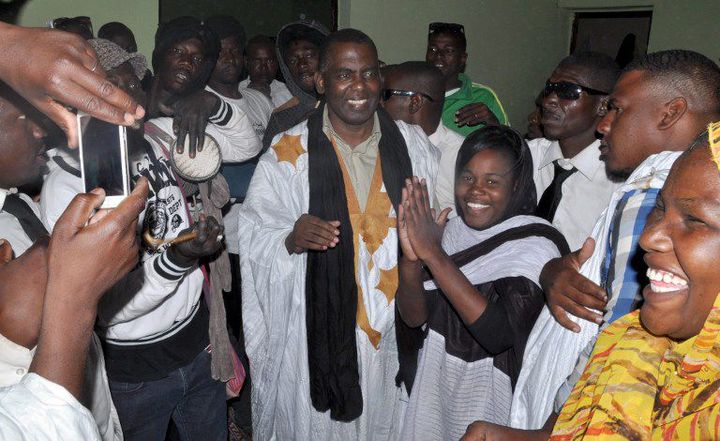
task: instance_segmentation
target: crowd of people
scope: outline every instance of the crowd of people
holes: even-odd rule
[[[52,29],[0,27],[0,230],[0,439],[179,440],[512,440],[649,439],[720,440],[720,274],[715,269],[720,244],[720,67],[701,53],[680,49],[648,53],[620,68],[612,57],[596,52],[576,52],[559,61],[535,101],[525,135],[512,128],[497,93],[463,73],[468,58],[464,26],[453,23],[430,23],[425,59],[385,65],[373,40],[356,28],[331,32],[318,22],[302,20],[283,26],[276,36],[246,36],[240,21],[224,16],[205,19],[179,17],[159,26],[150,63],[138,51],[132,31],[120,22],[104,24],[95,35],[89,17],[55,19]],[[84,189],[75,116],[70,107],[127,128],[128,163],[134,190],[117,208],[103,210],[104,189]]]

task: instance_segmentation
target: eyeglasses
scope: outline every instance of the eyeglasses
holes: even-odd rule
[[[594,89],[581,85],[569,82],[559,82],[555,83],[547,81],[543,93],[543,97],[548,96],[555,92],[558,98],[568,100],[578,100],[580,97],[583,91],[590,95],[609,95],[609,93],[607,92]]]
[[[424,93],[411,91],[402,90],[394,89],[383,89],[383,97],[384,101],[388,101],[391,97],[395,95],[400,96],[405,96],[409,97],[416,96],[421,96],[427,99],[432,102],[434,101],[432,97]]]
[[[464,35],[464,26],[460,24],[454,23],[433,22],[429,24],[429,34],[431,35],[437,33],[443,33]]]

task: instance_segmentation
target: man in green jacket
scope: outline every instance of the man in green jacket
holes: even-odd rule
[[[477,129],[490,124],[507,124],[507,116],[495,92],[487,86],[472,82],[468,76],[463,73],[467,59],[466,46],[466,40],[463,26],[455,23],[431,23],[429,27],[429,33],[426,57],[427,62],[436,66],[442,71],[446,82],[446,95],[442,118],[443,123],[448,127],[464,136],[468,135]]]

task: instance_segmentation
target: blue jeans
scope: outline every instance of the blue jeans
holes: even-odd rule
[[[169,373],[168,377],[152,381],[133,383],[110,381],[110,389],[126,441],[164,441],[171,417],[177,427],[181,440],[223,441],[227,440],[227,423],[225,385],[211,378],[210,354],[203,350],[187,365]]]

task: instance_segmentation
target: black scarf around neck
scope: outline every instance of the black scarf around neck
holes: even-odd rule
[[[324,220],[340,220],[340,240],[337,246],[326,251],[308,251],[306,278],[306,318],[310,387],[310,394],[313,405],[320,412],[330,410],[332,419],[340,421],[351,421],[362,415],[363,401],[359,378],[355,332],[358,295],[355,274],[355,254],[352,227],[348,211],[347,195],[339,161],[332,144],[323,131],[323,119],[324,103],[308,119],[308,145],[309,213]],[[397,125],[383,109],[378,109],[381,137],[379,143],[379,159],[382,165],[382,176],[388,196],[396,210],[401,198],[401,192],[405,179],[412,176],[412,167],[405,141]]]

